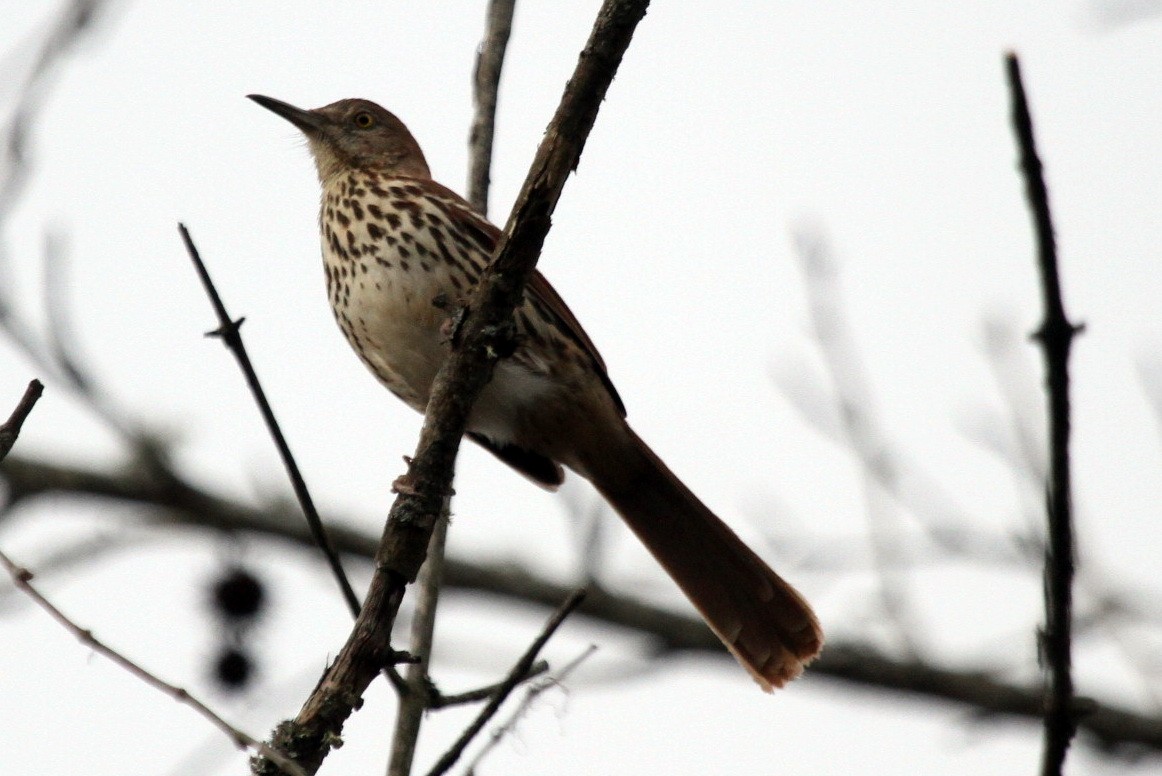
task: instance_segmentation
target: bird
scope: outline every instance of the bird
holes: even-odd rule
[[[624,405],[594,344],[566,304],[540,272],[533,272],[514,315],[518,341],[513,353],[499,362],[470,413],[466,435],[534,483],[555,491],[568,469],[591,482],[678,585],[717,637],[767,693],[797,677],[822,648],[824,634],[808,602],[698,499],[629,426]],[[294,125],[306,138],[322,190],[319,221],[326,288],[335,319],[355,353],[386,388],[418,412],[424,413],[436,374],[451,350],[447,334],[452,313],[466,302],[500,241],[501,231],[452,190],[434,181],[420,145],[399,117],[365,99],[344,99],[310,111],[257,93],[248,98]]]

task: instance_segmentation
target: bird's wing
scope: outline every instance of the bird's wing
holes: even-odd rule
[[[541,307],[548,310],[557,320],[561,327],[587,355],[622,416],[626,415],[625,406],[608,375],[605,363],[597,348],[567,305],[545,277],[538,271],[534,271],[526,287],[526,293]],[[432,181],[423,181],[424,185],[432,194],[435,201],[449,218],[460,222],[492,259],[501,236],[501,230],[474,210],[469,203],[449,189]]]

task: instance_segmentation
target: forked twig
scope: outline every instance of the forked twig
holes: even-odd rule
[[[540,651],[567,617],[581,604],[587,592],[582,588],[571,594],[546,623],[542,631],[510,671],[505,680],[474,720],[451,747],[437,762],[429,772],[427,776],[439,776],[447,772],[457,761],[466,747],[496,713],[504,701],[516,686],[526,679]]]
[[[597,651],[596,645],[591,644],[576,657],[550,676],[532,683],[526,690],[518,706],[506,720],[490,733],[487,743],[475,755],[466,770],[467,776],[472,776],[481,762],[504,738],[515,730],[518,723],[530,709],[537,698],[552,687],[561,686],[566,678],[586,660]]]
[[[504,685],[504,680],[493,684],[454,694],[440,694],[433,697],[428,705],[432,709],[437,709],[483,701],[488,699],[497,693]],[[545,673],[549,670],[549,664],[542,660],[533,664],[524,678],[525,682]]]

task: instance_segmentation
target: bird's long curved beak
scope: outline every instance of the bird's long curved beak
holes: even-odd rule
[[[287,120],[308,135],[316,135],[322,132],[327,123],[326,119],[314,112],[301,109],[282,101],[262,95],[252,94],[246,96],[258,104]]]

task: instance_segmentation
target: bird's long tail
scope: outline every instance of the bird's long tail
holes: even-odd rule
[[[754,553],[742,540],[689,490],[627,425],[622,426],[626,434],[585,461],[585,473],[689,598],[718,637],[767,692],[797,677],[822,648],[823,636],[818,620],[804,598]]]

